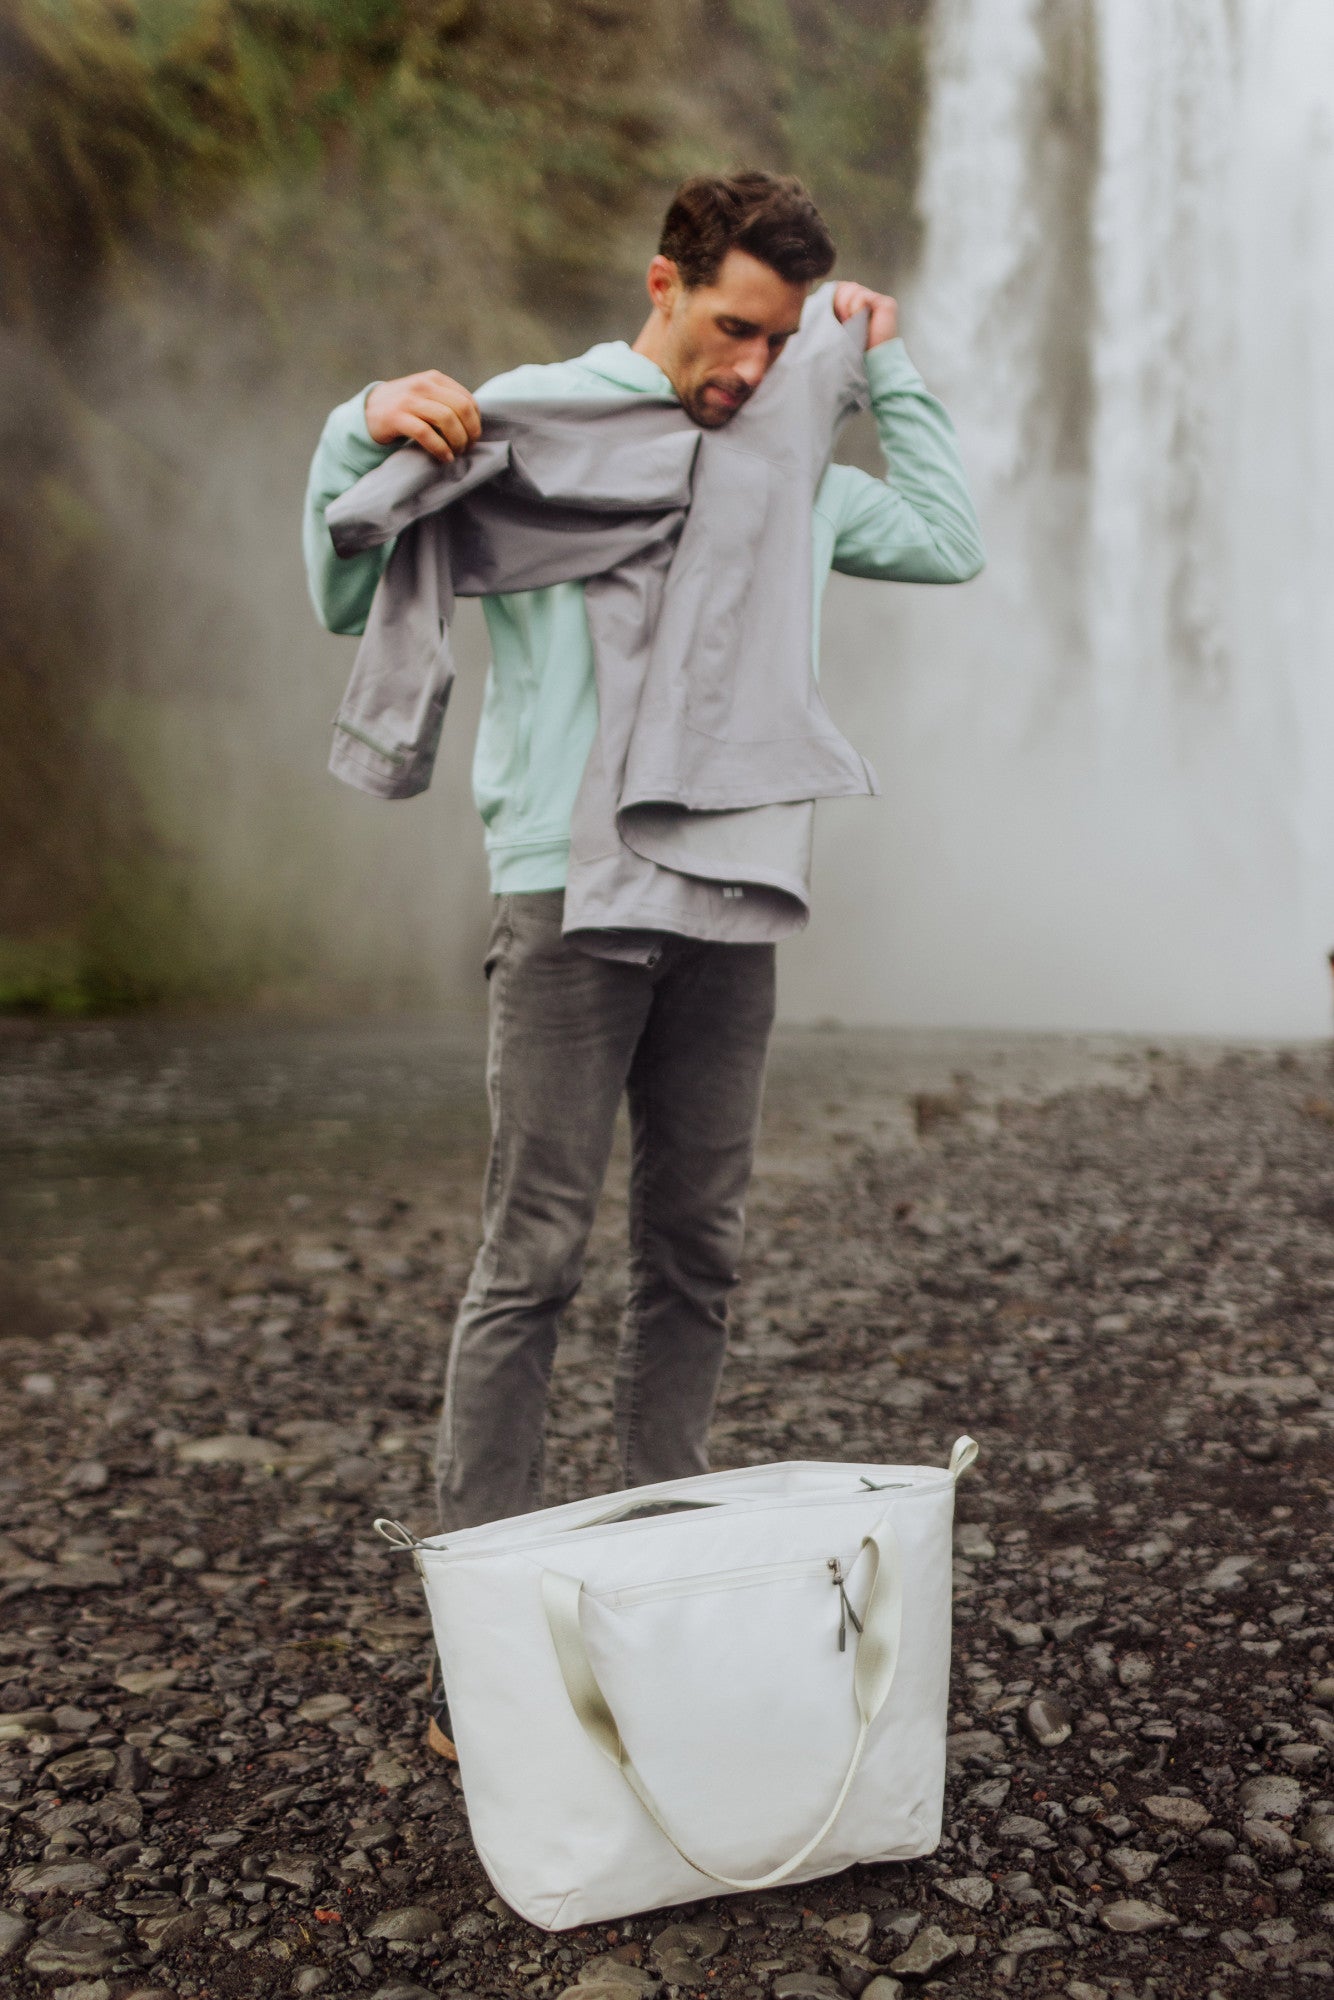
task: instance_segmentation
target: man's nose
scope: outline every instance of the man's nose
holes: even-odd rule
[[[736,356],[734,363],[734,373],[751,389],[756,388],[763,379],[770,364],[771,358],[767,342],[762,341],[748,347]]]

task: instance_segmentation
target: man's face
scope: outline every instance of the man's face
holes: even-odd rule
[[[806,293],[805,285],[791,283],[759,260],[736,248],[729,250],[712,284],[691,289],[682,285],[673,263],[655,257],[649,273],[650,294],[663,317],[659,350],[654,357],[670,379],[689,417],[704,429],[723,427],[751,396],[798,327]]]

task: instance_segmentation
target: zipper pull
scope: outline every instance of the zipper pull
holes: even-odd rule
[[[840,1603],[838,1645],[840,1652],[846,1651],[847,1625],[849,1619],[857,1633],[861,1635],[863,1628],[847,1597],[844,1577],[839,1558],[828,1558],[828,1567],[831,1572],[831,1581],[838,1590]]]

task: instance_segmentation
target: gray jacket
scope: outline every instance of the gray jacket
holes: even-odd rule
[[[329,507],[326,521],[340,555],[398,539],[380,584],[336,726],[331,768],[346,781],[385,797],[410,797],[428,784],[453,673],[448,630],[454,599],[583,578],[598,684],[599,726],[573,814],[564,929],[594,950],[640,958],[652,932],[757,943],[785,935],[806,923],[813,800],[876,792],[875,774],[828,717],[812,672],[811,506],[843,420],[866,403],[863,317],[839,324],[828,285],[807,301],[800,335],[747,404],[720,431],[699,430],[676,402],[635,395],[567,405],[479,395],[484,435],[465,457],[443,466],[415,446],[395,453]]]

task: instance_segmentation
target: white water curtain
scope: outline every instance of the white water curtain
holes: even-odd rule
[[[909,350],[954,414],[984,518],[990,570],[962,593],[833,586],[828,689],[883,772],[886,806],[824,815],[816,936],[790,956],[788,1011],[953,1024],[1319,1035],[1331,1021],[1326,951],[1334,944],[1334,13],[1330,0],[936,0],[923,180],[924,258],[902,305]],[[852,970],[837,995],[821,985],[831,926]]]

